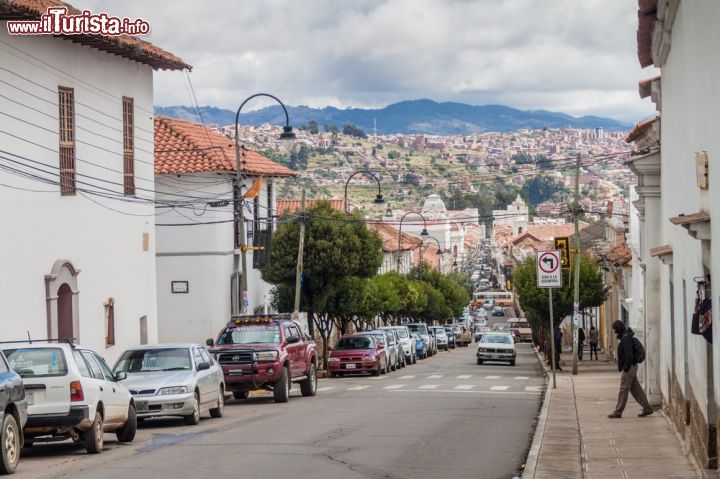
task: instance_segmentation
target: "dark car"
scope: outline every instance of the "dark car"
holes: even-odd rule
[[[0,351],[0,407],[4,411],[0,433],[0,474],[13,474],[19,461],[21,449],[24,445],[23,429],[28,419],[27,406],[22,378],[11,369],[4,355]]]

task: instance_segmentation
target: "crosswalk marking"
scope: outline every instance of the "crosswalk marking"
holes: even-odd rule
[[[435,374],[434,374],[427,377],[429,379],[439,379],[443,377],[443,375]]]
[[[334,387],[319,387],[321,388],[317,388],[318,393],[319,392],[328,391],[336,388]]]
[[[469,390],[473,388],[475,386],[473,385],[459,385],[454,387],[454,389],[459,390]]]
[[[367,386],[352,386],[354,387],[350,387],[346,390],[351,391],[358,391],[363,390],[369,387]]]
[[[513,378],[516,380],[526,380],[530,378],[526,376],[525,376],[517,376]]]
[[[415,375],[404,375],[406,376],[402,376],[398,379],[405,380],[412,379],[416,377]]]
[[[460,379],[469,379],[473,376],[469,375],[459,375],[455,378]]]
[[[394,389],[399,389],[404,387],[407,385],[401,384],[396,384],[392,385],[389,385],[384,387],[383,389],[389,390]]]
[[[418,388],[420,389],[435,389],[439,387],[439,385],[433,384],[429,384],[427,385],[423,385]]]
[[[500,376],[488,375],[490,376],[486,376],[485,379],[500,379],[501,376]]]
[[[526,388],[525,386],[525,391],[530,392],[537,392],[541,391],[541,387],[539,386],[527,386]]]
[[[504,386],[499,385],[495,386],[491,386],[490,390],[495,391],[504,391],[510,388],[508,387],[510,386]]]

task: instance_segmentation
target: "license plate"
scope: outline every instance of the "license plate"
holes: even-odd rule
[[[494,354],[490,356],[492,357],[490,358],[497,359],[500,357],[498,354]]]
[[[356,367],[356,365],[354,364],[346,364],[345,367],[347,369],[355,369]]]
[[[145,412],[149,410],[148,405],[149,404],[145,401],[139,401],[137,402],[136,403],[136,411],[139,412]]]
[[[31,391],[26,391],[25,393],[25,397],[28,405],[33,405],[34,403],[34,393]]]

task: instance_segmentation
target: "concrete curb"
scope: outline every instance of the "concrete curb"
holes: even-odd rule
[[[526,459],[524,468],[522,478],[534,478],[539,458],[540,449],[542,444],[548,416],[552,393],[552,389],[549,385],[549,374],[550,370],[542,357],[536,348],[533,348],[539,361],[543,368],[545,380],[545,385],[542,404],[531,446]]]

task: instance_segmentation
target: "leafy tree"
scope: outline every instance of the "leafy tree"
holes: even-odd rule
[[[512,155],[511,160],[512,161],[517,164],[530,164],[535,163],[535,158],[531,155],[527,153],[524,152]]]
[[[348,218],[359,220],[359,216],[354,215],[349,217],[332,209],[327,201],[321,201],[306,213],[306,233],[304,251],[304,268],[301,295],[301,308],[308,313],[310,334],[314,336],[315,326],[323,339],[323,355],[326,367],[328,339],[333,330],[338,312],[336,308],[338,291],[349,277],[366,278],[375,275],[382,261],[382,243],[377,233],[368,229],[361,221],[348,221]],[[274,233],[270,263],[260,271],[264,280],[276,286],[274,301],[280,311],[293,310],[285,296],[294,290],[299,230],[299,222],[287,222],[280,225]]]
[[[342,129],[343,134],[359,138],[367,138],[367,134],[360,128],[352,124],[345,124]]]
[[[387,155],[388,158],[391,159],[395,159],[399,158],[400,154],[395,150],[390,150]]]
[[[522,188],[523,194],[533,206],[555,198],[560,195],[570,193],[563,183],[558,182],[552,177],[542,175],[540,176],[535,176],[527,180]]]
[[[545,330],[545,338],[552,338],[549,329],[549,294],[547,289],[537,287],[537,282],[535,258],[531,256],[515,267],[513,274],[514,286],[519,302],[537,336],[541,330]],[[597,266],[587,256],[583,256],[580,265],[580,310],[600,306],[606,299],[608,290],[604,284],[603,277]],[[555,319],[555,324],[559,324],[561,319],[573,312],[573,283],[571,271],[563,271],[563,287],[553,289],[553,311]]]
[[[333,124],[325,124],[324,129],[325,132],[334,133],[338,133],[339,131],[337,126]]]
[[[319,134],[319,127],[317,121],[313,120],[311,120],[308,125],[308,130],[310,134],[315,135]]]

